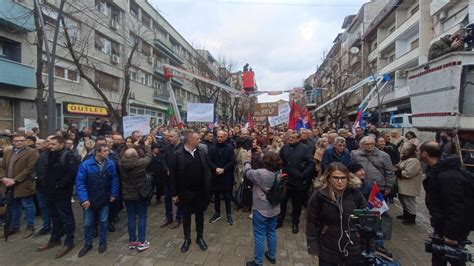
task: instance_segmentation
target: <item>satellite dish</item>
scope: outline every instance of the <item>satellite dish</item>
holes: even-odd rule
[[[359,48],[357,47],[351,47],[349,51],[350,51],[351,54],[358,54],[359,52]]]

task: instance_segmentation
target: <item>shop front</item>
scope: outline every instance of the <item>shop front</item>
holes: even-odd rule
[[[88,105],[77,103],[67,102],[63,102],[63,117],[65,126],[70,126],[75,123],[80,130],[85,127],[90,127],[97,117],[102,119],[111,117],[107,108],[103,107]]]

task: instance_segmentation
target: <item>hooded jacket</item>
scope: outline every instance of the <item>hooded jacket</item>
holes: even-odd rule
[[[458,157],[440,161],[432,167],[428,167],[426,173],[427,178],[423,181],[423,185],[426,192],[425,201],[431,217],[430,221],[435,233],[453,240],[464,240],[468,234],[465,223],[465,213],[473,210],[467,210],[467,204],[465,196],[468,190],[467,181],[464,175],[460,170],[461,165]]]
[[[139,189],[145,181],[147,169],[151,161],[152,157],[151,150],[149,146],[145,146],[145,157],[141,158],[136,155],[130,156],[124,156],[120,159],[119,164],[119,169],[121,174],[122,194],[124,200],[136,200],[140,199]]]
[[[359,237],[357,233],[353,232],[347,234],[341,231],[341,223],[344,231],[349,231],[348,225],[349,218],[354,209],[362,209],[367,207],[367,201],[359,190],[361,182],[357,177],[350,175],[350,180],[347,187],[344,191],[338,202],[333,199],[331,189],[327,186],[319,187],[310,198],[309,203],[307,216],[306,233],[308,253],[311,255],[318,255],[322,260],[338,264],[351,264],[360,263],[362,259],[360,254],[362,250]],[[348,256],[343,255],[344,246],[348,252]],[[342,207],[342,222],[340,216],[341,214],[339,205]]]

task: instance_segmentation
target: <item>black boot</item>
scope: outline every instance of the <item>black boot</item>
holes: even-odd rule
[[[403,214],[398,216],[396,216],[396,218],[401,220],[405,220],[407,217],[408,212],[405,210],[403,210]]]
[[[416,223],[416,215],[414,214],[410,214],[408,212],[406,217],[405,220],[403,220],[402,224],[407,225],[415,225]]]

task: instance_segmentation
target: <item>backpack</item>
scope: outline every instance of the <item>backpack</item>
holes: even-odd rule
[[[284,198],[286,194],[286,188],[287,174],[280,171],[280,172],[275,173],[275,178],[273,183],[270,189],[267,191],[261,187],[257,182],[257,184],[264,193],[271,206],[276,206],[281,203]]]

